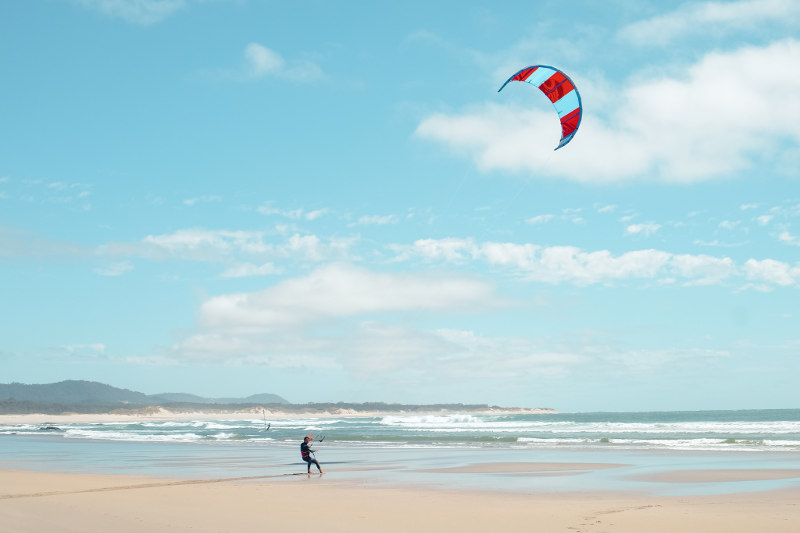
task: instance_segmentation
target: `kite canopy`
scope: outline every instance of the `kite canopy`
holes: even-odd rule
[[[582,115],[582,108],[580,96],[572,80],[560,70],[551,66],[539,65],[525,67],[513,75],[500,87],[499,92],[511,81],[519,81],[526,82],[539,88],[552,102],[558,114],[562,128],[562,136],[556,150],[564,146],[571,141],[578,129]]]

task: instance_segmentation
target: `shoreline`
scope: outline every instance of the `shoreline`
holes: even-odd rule
[[[800,473],[794,453],[729,450],[722,452],[699,451],[553,447],[543,448],[513,447],[394,446],[383,444],[326,441],[316,450],[324,470],[333,472],[337,480],[387,487],[414,487],[532,494],[588,492],[634,492],[671,496],[749,492],[755,493],[787,488],[800,489]],[[127,440],[73,438],[38,431],[25,434],[10,433],[0,436],[0,469],[85,474],[127,474],[134,472],[149,476],[181,479],[246,478],[257,473],[279,477],[306,469],[296,450],[300,439],[217,441],[213,439],[189,441]]]
[[[0,469],[0,518],[10,530],[23,532],[48,530],[94,532],[228,531],[248,533],[267,529],[285,532],[321,529],[336,532],[372,532],[377,527],[386,532],[404,532],[409,530],[479,532],[508,528],[554,532],[576,532],[609,531],[619,533],[702,531],[706,532],[751,531],[787,532],[800,530],[799,488],[708,496],[665,496],[607,491],[529,494],[420,487],[377,486],[364,481],[339,480],[335,471],[322,475],[251,476],[239,478],[179,479],[130,475],[70,474]]]
[[[396,418],[384,412],[368,420],[363,412],[351,418],[341,413],[317,413],[313,416],[282,412],[283,421],[270,412],[271,429],[262,421],[263,413],[250,411],[174,412],[157,410],[148,414],[14,415],[0,418],[0,424],[13,420],[21,425],[0,427],[0,469],[36,471],[45,474],[135,474],[160,479],[186,480],[181,485],[212,483],[280,483],[306,469],[298,454],[299,441],[312,430],[319,440],[318,457],[326,472],[324,485],[349,486],[418,491],[434,496],[448,491],[526,496],[535,500],[572,498],[578,494],[648,498],[709,496],[727,499],[738,493],[752,499],[773,490],[800,489],[795,440],[790,447],[748,445],[736,449],[729,434],[719,433],[714,423],[700,428],[708,433],[693,438],[701,444],[697,448],[656,447],[648,440],[614,443],[598,438],[610,434],[592,427],[594,420],[564,428],[557,416],[553,422],[536,416],[497,422],[491,416],[484,420],[464,414],[436,412],[431,416],[401,413]],[[682,443],[684,427],[664,429],[651,423],[654,438]],[[794,422],[755,427],[767,436],[792,429]],[[563,431],[567,437],[553,442],[540,439],[549,431]],[[594,440],[579,440],[569,430],[588,431]],[[506,437],[507,432],[515,434],[521,426],[526,438]],[[720,447],[708,449],[710,439],[721,442]],[[745,424],[734,428],[744,432],[750,428]]]

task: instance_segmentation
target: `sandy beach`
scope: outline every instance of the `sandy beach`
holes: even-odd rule
[[[24,532],[153,532],[182,531],[203,532],[310,531],[353,532],[382,531],[386,532],[433,531],[485,532],[502,530],[562,532],[747,532],[762,531],[790,533],[800,530],[800,490],[716,496],[664,497],[599,492],[564,494],[518,494],[370,486],[363,483],[339,482],[334,471],[325,475],[297,475],[189,480],[118,476],[2,471],[0,475],[0,520],[5,531]],[[577,471],[589,465],[573,465]]]
[[[0,417],[0,424],[27,424],[0,437],[0,530],[12,532],[246,532],[281,531],[371,532],[446,531],[470,532],[505,531],[657,533],[692,532],[800,532],[800,472],[793,453],[672,451],[592,449],[543,449],[365,446],[334,441],[320,446],[325,475],[308,475],[298,457],[295,425],[269,431],[286,431],[290,441],[276,440],[194,440],[187,442],[104,440],[102,431],[120,431],[118,423],[193,420],[190,427],[211,425],[211,435],[231,433],[229,425],[217,427],[222,419],[254,418],[253,413],[181,415],[162,411],[145,416],[99,415],[11,415]],[[74,429],[83,423],[106,424],[88,438],[66,438],[65,430],[43,431],[35,425],[53,424]],[[175,425],[157,422],[147,435]]]

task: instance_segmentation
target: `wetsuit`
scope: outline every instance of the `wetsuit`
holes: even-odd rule
[[[307,463],[308,468],[308,472],[310,473],[311,465],[315,464],[318,470],[322,472],[319,462],[316,459],[312,454],[312,451],[309,445],[304,441],[300,446],[302,459]]]

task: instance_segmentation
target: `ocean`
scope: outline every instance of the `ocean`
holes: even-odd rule
[[[252,419],[228,420],[221,415],[219,420],[197,420],[94,423],[0,425],[0,435],[56,435],[64,439],[86,439],[104,441],[208,443],[235,446],[242,443],[267,443],[278,446],[293,446],[304,435],[312,433],[317,440],[326,439],[329,445],[362,446],[393,448],[486,448],[503,449],[568,447],[577,449],[608,448],[634,450],[657,449],[694,450],[800,451],[800,409],[772,410],[516,414],[495,414],[467,413],[434,415],[394,414],[370,417],[302,417],[271,419],[254,415]]]
[[[629,490],[640,489],[677,494],[726,492],[736,490],[766,490],[800,485],[800,478],[724,483],[665,484],[634,482],[640,476],[678,470],[738,469],[796,469],[800,473],[800,409],[768,410],[520,414],[514,413],[388,414],[380,416],[273,417],[254,415],[250,418],[232,419],[160,420],[131,422],[16,424],[0,425],[0,468],[73,472],[128,473],[187,478],[277,477],[306,471],[299,459],[299,443],[305,435],[313,434],[318,459],[340,479],[365,480],[370,483],[431,484],[459,488],[535,491],[608,489]],[[456,469],[465,465],[511,463],[606,463],[624,466],[611,469],[590,470],[579,476],[511,475],[507,472],[455,476],[429,475],[436,469]]]

